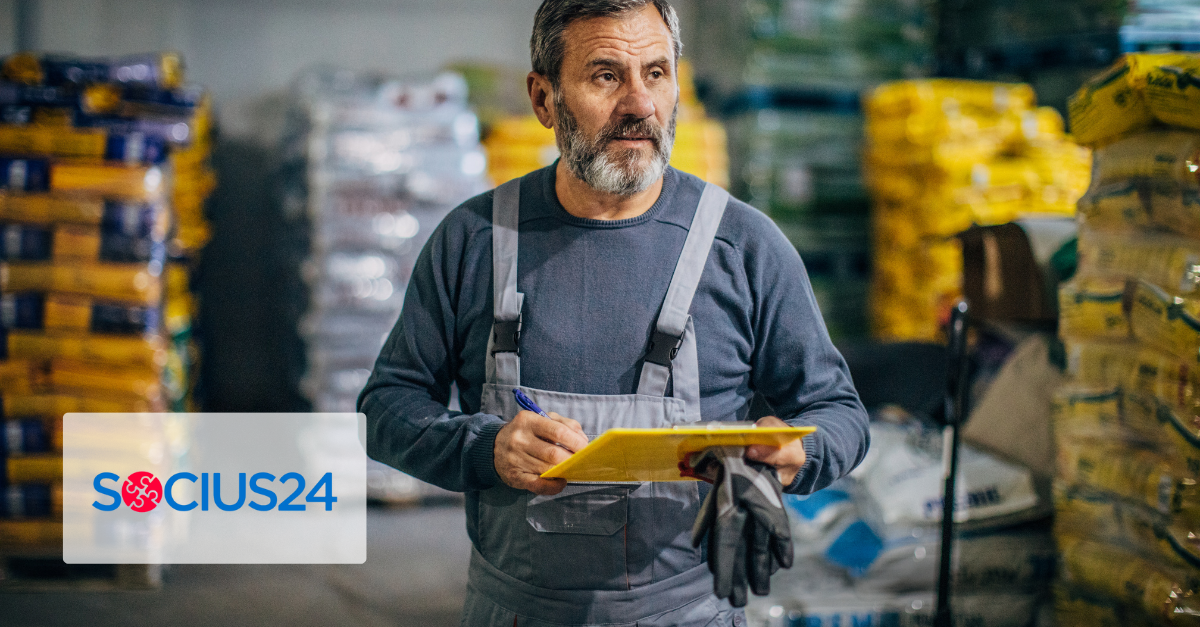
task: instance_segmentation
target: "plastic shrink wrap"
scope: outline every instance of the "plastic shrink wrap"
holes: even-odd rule
[[[362,75],[338,70],[320,70],[302,74],[293,85],[289,116],[283,144],[283,197],[292,225],[309,244],[298,264],[306,289],[297,329],[305,344],[306,368],[295,381],[316,411],[356,412],[356,402],[388,334],[396,323],[418,253],[440,220],[456,205],[488,189],[487,160],[479,142],[479,123],[467,104],[467,85],[460,76],[450,73],[405,79]],[[445,494],[383,465],[372,461],[368,488],[371,497],[386,500],[411,500]]]

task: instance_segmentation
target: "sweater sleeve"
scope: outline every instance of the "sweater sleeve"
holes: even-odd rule
[[[795,426],[816,426],[818,431],[805,438],[806,462],[786,491],[790,493],[807,494],[820,490],[851,471],[861,462],[869,446],[868,417],[855,389],[846,363],[831,341],[815,299],[807,273],[800,256],[776,226],[763,216],[762,237],[747,239],[747,278],[754,300],[752,319],[755,341],[751,362],[753,388],[762,393],[779,418]]]
[[[418,257],[405,297],[401,316],[385,343],[369,380],[358,400],[359,410],[367,416],[367,451],[369,456],[426,482],[457,492],[487,489],[499,482],[493,463],[494,438],[505,422],[498,416],[484,413],[468,414],[447,409],[451,387],[458,369],[457,356],[465,339],[460,336],[456,307],[464,276],[471,276],[463,268],[491,268],[490,246],[485,259],[471,259],[471,237],[490,236],[490,231],[472,234],[464,224],[470,213],[460,207],[436,229]]]

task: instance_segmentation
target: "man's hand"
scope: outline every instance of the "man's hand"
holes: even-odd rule
[[[781,483],[785,489],[792,483],[800,469],[806,461],[806,455],[802,440],[797,439],[781,447],[775,447],[764,445],[751,445],[746,448],[746,459],[757,461],[770,465],[775,468]],[[791,426],[773,415],[759,419],[755,426],[764,427],[786,427]]]
[[[521,411],[497,433],[494,448],[494,465],[499,476],[504,483],[516,489],[527,490],[540,495],[552,495],[561,492],[566,487],[566,481],[561,479],[543,479],[539,475],[569,457],[573,452],[581,449],[589,443],[578,421],[550,412],[550,419],[529,411]]]

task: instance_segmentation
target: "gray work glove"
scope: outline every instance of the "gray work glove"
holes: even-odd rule
[[[787,515],[782,503],[782,486],[774,469],[770,465],[744,460],[744,447],[714,447],[689,456],[687,474],[713,483],[713,488],[702,505],[692,531],[692,545],[698,547],[707,534],[708,540],[708,566],[714,577],[714,594],[720,598],[728,598],[734,607],[743,607],[748,599],[748,589],[761,596],[770,592],[770,576],[781,568],[791,568],[793,561],[793,548]]]

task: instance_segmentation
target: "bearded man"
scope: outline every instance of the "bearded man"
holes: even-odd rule
[[[535,16],[527,88],[536,117],[555,132],[561,157],[556,163],[463,203],[443,221],[420,254],[399,319],[358,402],[368,421],[368,451],[372,457],[430,483],[466,493],[467,530],[473,545],[463,625],[744,625],[743,612],[715,596],[704,549],[694,547],[689,533],[709,486],[698,482],[627,484],[568,484],[539,476],[609,428],[744,420],[755,392],[762,395],[778,417],[762,418],[759,425],[817,426],[816,434],[781,448],[748,447],[745,458],[773,467],[787,492],[807,495],[853,470],[868,449],[867,418],[842,357],[830,342],[799,255],[769,218],[714,186],[669,167],[679,92],[676,74],[681,48],[677,16],[666,0],[546,0]],[[549,414],[521,410],[512,391],[520,390]],[[463,412],[446,410],[452,383],[457,385]]]

